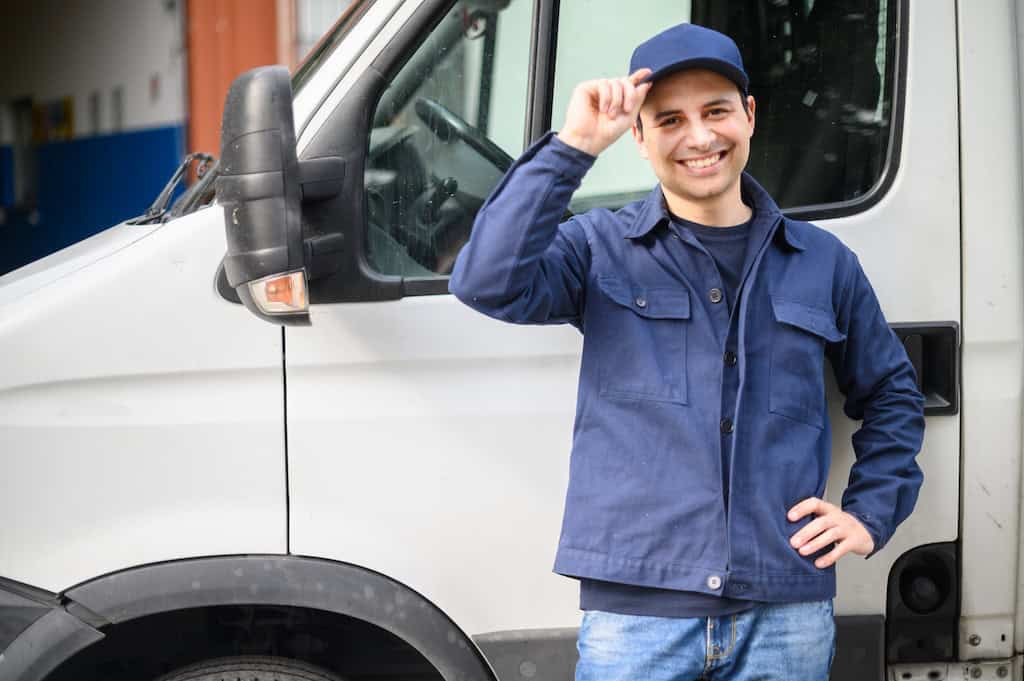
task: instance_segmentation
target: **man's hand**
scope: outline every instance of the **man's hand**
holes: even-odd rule
[[[825,568],[833,564],[842,556],[849,552],[867,556],[874,548],[874,542],[867,530],[854,516],[843,511],[837,506],[815,497],[811,497],[800,502],[788,511],[788,520],[794,522],[811,513],[818,516],[792,536],[790,542],[803,556],[810,555],[836,541],[836,546],[827,554],[818,558],[815,562],[816,568]]]
[[[650,69],[643,68],[624,78],[587,81],[577,85],[572,94],[566,114],[565,123],[557,136],[564,142],[596,157],[621,136],[632,125],[652,83],[636,84],[650,73]]]

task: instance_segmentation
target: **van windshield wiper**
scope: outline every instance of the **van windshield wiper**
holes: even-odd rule
[[[172,206],[169,215],[171,219],[192,213],[199,208],[212,202],[214,198],[214,182],[219,174],[219,160],[211,156],[207,156],[209,161],[201,163],[197,169],[197,179]]]
[[[194,204],[196,198],[202,195],[209,186],[216,173],[217,159],[211,155],[203,153],[192,153],[187,155],[181,164],[153,203],[143,215],[127,220],[127,224],[137,225],[150,224],[163,221],[169,214],[173,217],[183,214],[182,208],[186,198],[190,200],[189,205]],[[176,203],[173,211],[168,211],[167,207],[175,190],[190,167],[194,162],[196,166],[196,181]]]

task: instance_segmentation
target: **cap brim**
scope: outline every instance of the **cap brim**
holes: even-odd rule
[[[744,74],[731,64],[723,60],[704,58],[698,58],[679,61],[662,67],[642,79],[640,83],[654,82],[669,75],[688,69],[705,69],[713,71],[731,80],[746,94],[749,86],[748,82]]]

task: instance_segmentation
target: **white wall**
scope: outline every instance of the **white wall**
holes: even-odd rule
[[[74,103],[74,136],[118,132],[115,111],[116,90],[120,87],[122,103],[121,131],[183,123],[186,115],[185,78],[186,74],[184,18],[184,0],[36,0],[4,3],[0,32],[5,58],[0,61],[0,105],[27,96],[40,103],[71,96]],[[95,128],[89,100],[96,92],[99,102],[98,130]],[[10,125],[0,125],[0,133],[9,136]],[[12,140],[0,139],[1,144]]]

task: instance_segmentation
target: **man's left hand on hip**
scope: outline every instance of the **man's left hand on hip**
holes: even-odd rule
[[[810,497],[793,506],[789,511],[787,517],[793,523],[810,514],[818,516],[802,528],[791,537],[790,543],[801,555],[809,556],[835,542],[833,550],[815,560],[815,566],[822,569],[831,566],[842,556],[850,552],[860,555],[868,555],[874,550],[874,542],[868,531],[856,517],[836,506],[816,497]]]

